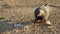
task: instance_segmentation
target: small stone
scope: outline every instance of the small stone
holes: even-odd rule
[[[51,24],[50,21],[45,22],[48,24]]]

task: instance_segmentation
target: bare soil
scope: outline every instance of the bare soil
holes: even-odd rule
[[[5,19],[0,20],[0,34],[60,34],[60,0],[0,0],[0,17],[3,17]],[[37,23],[33,24],[35,23],[31,21],[35,20],[34,19],[34,11],[36,8],[37,7],[41,5],[41,4],[45,4],[43,3],[49,3],[47,4],[52,6],[51,9],[52,7],[52,12],[51,12],[48,20],[50,20],[52,25],[53,26],[48,26],[42,23]],[[20,24],[22,26],[16,27],[15,27],[16,24]]]

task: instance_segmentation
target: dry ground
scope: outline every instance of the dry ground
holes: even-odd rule
[[[0,17],[3,17],[5,19],[0,20],[0,34],[60,34],[60,6],[59,8],[60,4],[60,0],[0,0]],[[35,24],[32,22],[34,18],[34,11],[36,8],[38,6],[45,3],[46,2],[50,3],[48,4],[54,6],[52,8],[52,12],[50,13],[49,20],[51,21],[52,25],[53,26],[48,26],[44,24],[40,23],[35,23]],[[14,25],[16,24],[20,24],[20,27],[15,27]]]

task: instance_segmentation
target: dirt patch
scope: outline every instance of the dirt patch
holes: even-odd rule
[[[2,20],[0,20],[0,34],[60,34],[60,7],[59,9],[60,5],[59,2],[60,4],[60,0],[37,0],[39,1],[35,0],[37,1],[33,0],[0,0],[0,17],[4,17],[4,19]],[[35,24],[32,22],[34,18],[34,11],[38,5],[39,7],[40,5],[46,3],[44,2],[48,2],[50,6],[51,4],[52,6],[52,12],[50,13],[49,20],[51,21],[52,25],[53,26],[48,26],[44,24],[40,23],[35,23]],[[16,27],[13,25],[17,24],[24,25],[22,26]]]

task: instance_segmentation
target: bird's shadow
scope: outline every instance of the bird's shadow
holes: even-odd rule
[[[28,28],[38,26],[34,24],[39,24],[37,25],[43,29],[46,28],[48,28],[47,25],[46,25],[42,23],[35,23],[31,20],[26,22],[18,22],[10,24],[8,23],[11,22],[11,20],[4,20],[6,21],[1,21],[0,24],[0,32],[10,31],[17,28],[22,29],[26,26],[30,27]]]

